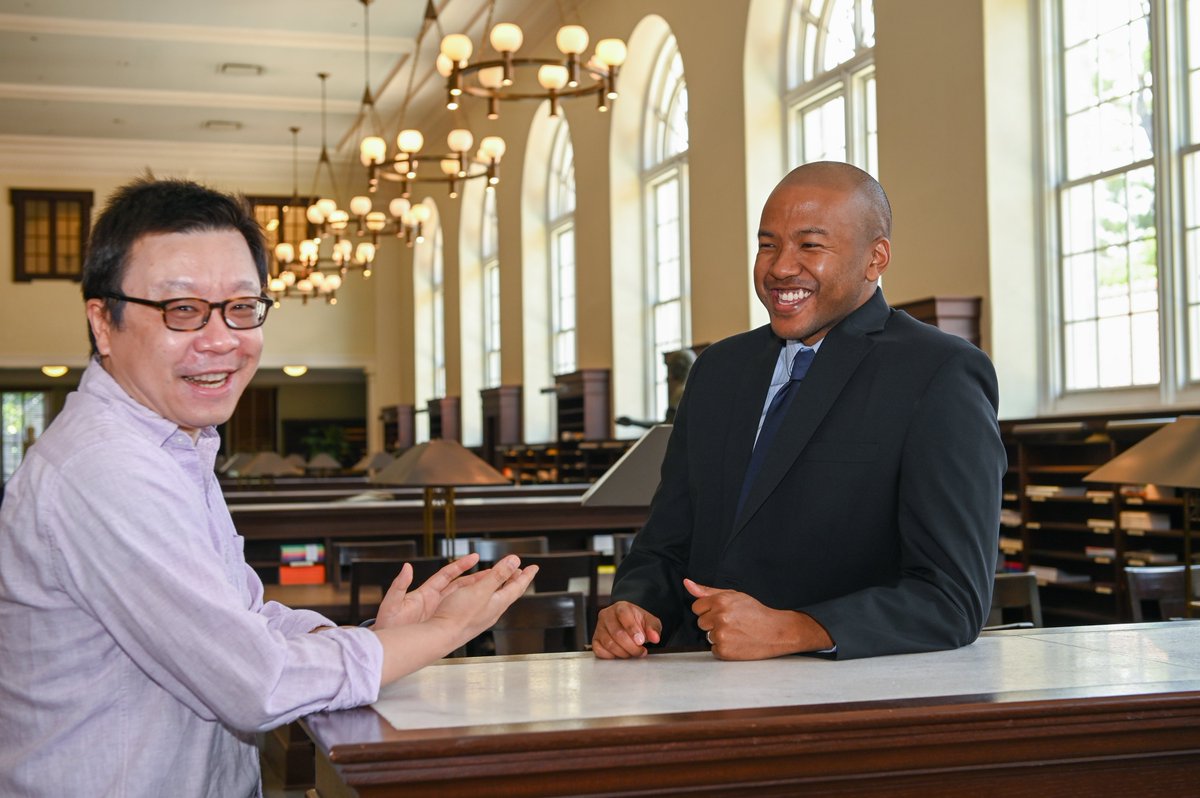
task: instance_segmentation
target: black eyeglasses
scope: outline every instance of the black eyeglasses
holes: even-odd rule
[[[262,326],[273,301],[262,296],[235,297],[221,302],[212,302],[197,298],[175,298],[158,301],[132,297],[117,293],[106,293],[103,297],[158,308],[161,312],[165,326],[172,331],[194,331],[202,329],[208,322],[214,309],[219,309],[226,325],[231,329],[246,330]]]

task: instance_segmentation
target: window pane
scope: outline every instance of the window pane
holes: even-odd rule
[[[802,144],[802,159],[804,163],[825,160],[844,161],[846,149],[845,118],[845,101],[844,96],[838,95],[816,106],[803,110],[801,114]]]
[[[836,0],[830,11],[827,27],[827,35],[823,63],[823,71],[828,71],[853,58],[855,51],[855,36],[854,29],[855,3],[851,0]]]

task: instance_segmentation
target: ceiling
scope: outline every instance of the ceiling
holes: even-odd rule
[[[320,86],[317,72],[328,72],[328,142],[333,149],[354,131],[364,87],[364,5],[357,0],[0,0],[0,131],[2,137],[49,137],[162,142],[181,145],[291,148],[290,126],[300,126],[300,145],[307,149],[321,145]],[[369,77],[387,131],[395,132],[410,79],[411,60],[424,19],[426,0],[371,0]],[[432,112],[440,101],[442,85],[433,68],[441,33],[433,26],[420,47],[410,119]],[[489,0],[437,0],[441,28],[447,33],[467,29],[478,39]],[[533,0],[499,0],[496,17],[538,27],[539,18],[560,16],[555,3]]]

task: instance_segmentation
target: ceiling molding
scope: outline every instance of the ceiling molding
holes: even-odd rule
[[[301,97],[236,93],[192,92],[180,90],[166,90],[12,83],[0,83],[0,99],[47,101],[54,102],[81,102],[105,104],[186,107],[203,107],[217,109],[241,109],[319,113],[321,109],[321,99]],[[331,114],[354,114],[359,108],[359,102],[348,100],[328,100],[327,105]]]
[[[150,168],[161,177],[186,175],[205,176],[215,179],[291,179],[292,149],[287,145],[243,145],[127,139],[2,135],[0,139],[0,172],[41,172],[49,174],[112,175],[129,176]],[[314,163],[318,154],[317,148],[301,147],[297,153],[302,163]]]
[[[0,31],[56,35],[209,44],[228,44],[297,49],[358,52],[362,50],[363,40],[361,34],[312,33],[289,30],[117,21],[79,18],[60,18],[34,15],[0,14]],[[409,53],[416,42],[409,37],[371,35],[371,47]]]

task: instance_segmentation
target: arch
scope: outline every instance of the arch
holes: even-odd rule
[[[612,384],[615,415],[644,418],[653,412],[654,398],[649,377],[656,365],[650,357],[647,342],[653,338],[646,311],[647,276],[646,271],[647,254],[643,236],[634,232],[642,230],[646,216],[646,198],[643,188],[646,163],[646,103],[654,90],[655,69],[665,44],[673,38],[671,28],[661,16],[651,14],[638,21],[629,38],[629,58],[622,69],[621,100],[613,105],[609,151],[610,174],[613,316],[613,353]],[[616,434],[624,436],[637,435],[637,430],[619,427]]]
[[[547,442],[554,438],[555,398],[542,390],[553,383],[550,329],[551,320],[549,242],[549,231],[547,223],[547,195],[550,163],[548,157],[528,157],[524,159],[521,187],[522,276],[521,280],[522,300],[523,417],[526,442]],[[527,153],[550,153],[556,129],[555,119],[549,115],[549,102],[543,102],[532,115],[525,148]]]
[[[444,269],[441,219],[436,201],[430,197],[426,197],[420,202],[430,208],[430,219],[423,224],[422,237],[414,244],[412,277],[414,300],[413,329],[414,355],[414,403],[417,410],[426,409],[429,400],[445,395]],[[416,440],[421,441],[430,439],[428,413],[417,413]]]
[[[485,387],[485,333],[482,310],[485,304],[484,267],[484,221],[487,196],[495,193],[484,188],[484,180],[467,180],[463,185],[459,218],[459,318],[460,322],[461,404],[462,443],[466,446],[478,446],[482,441],[482,410],[479,391]]]

